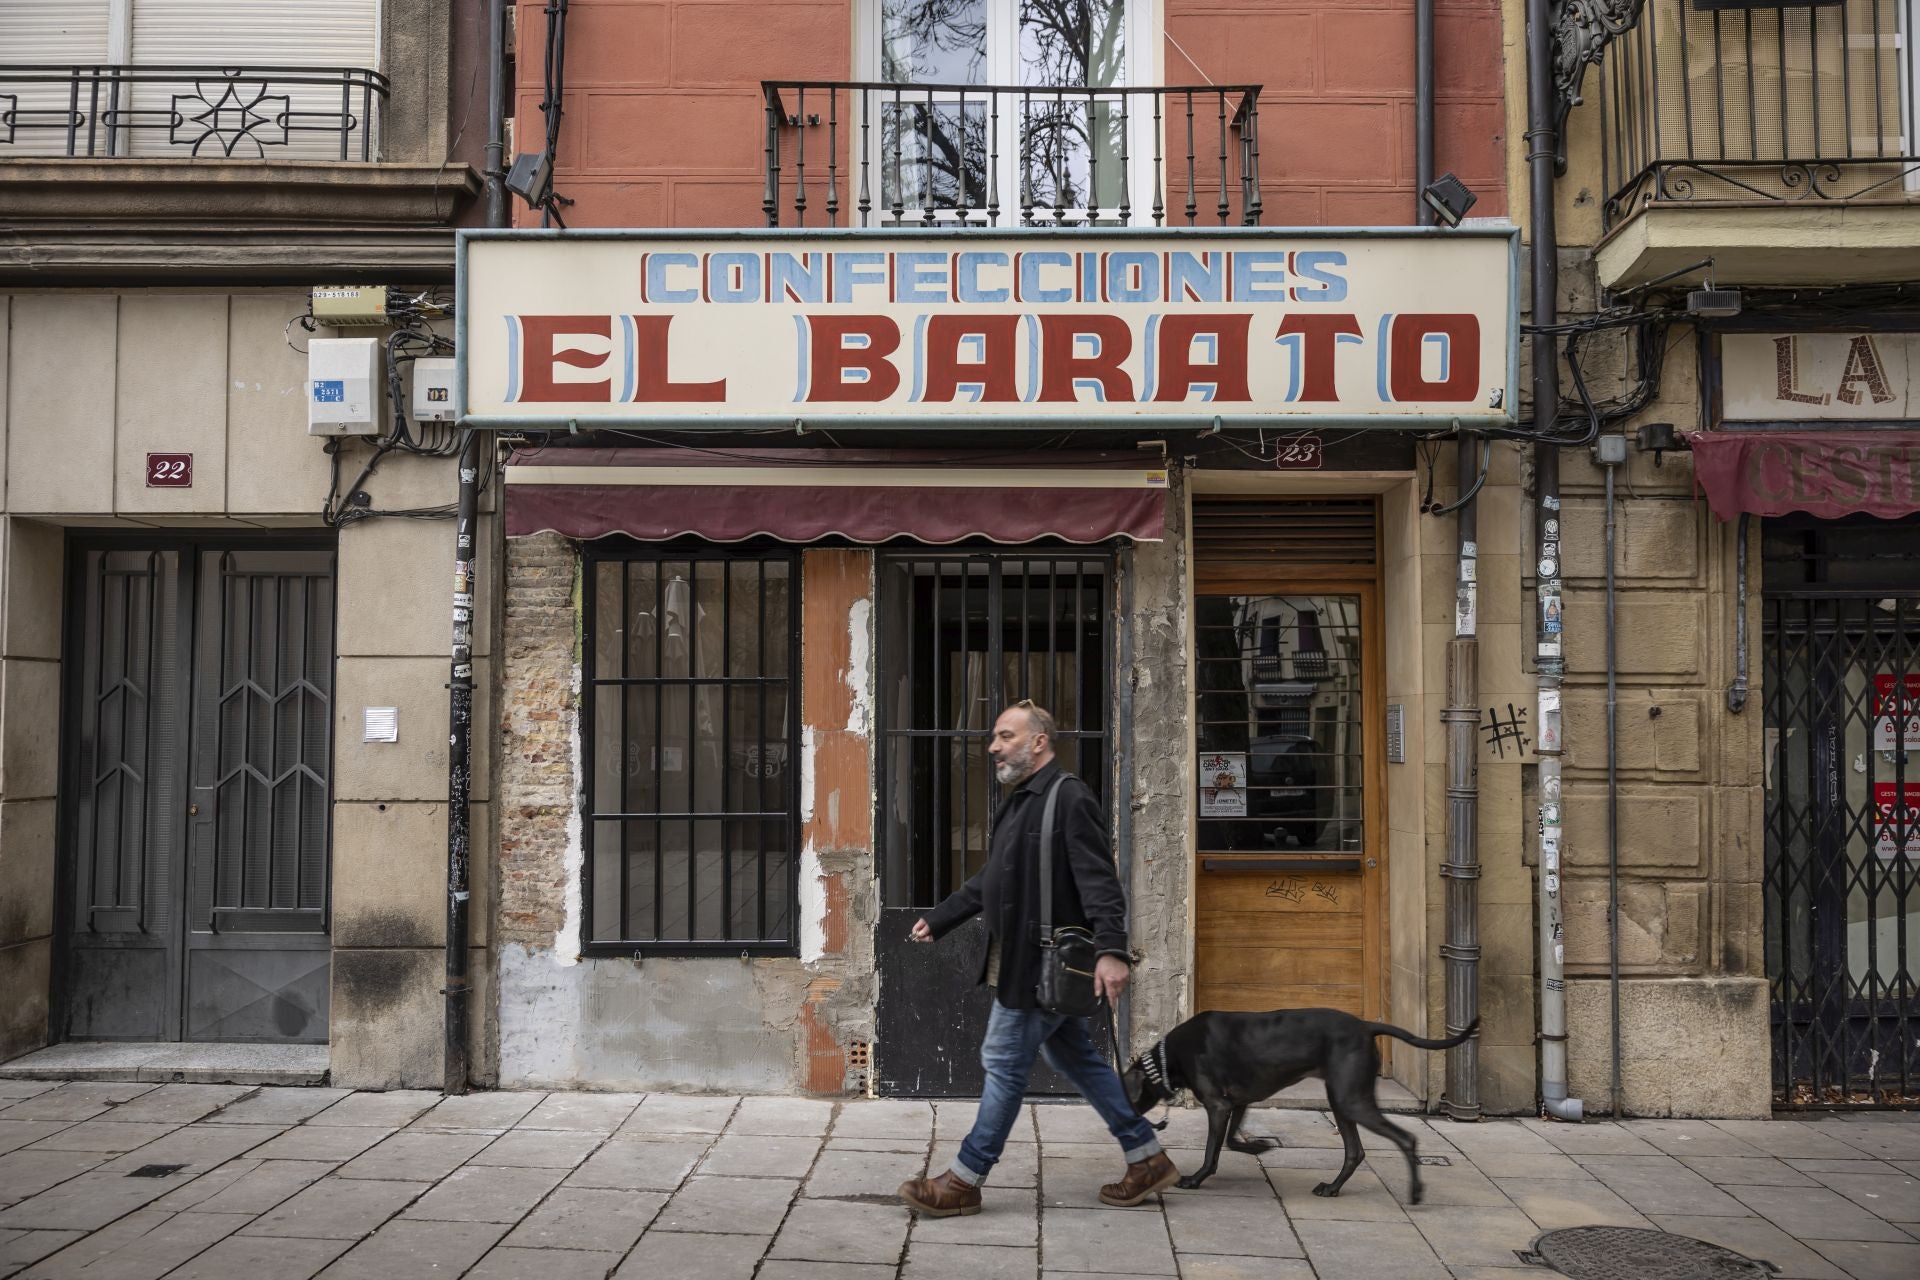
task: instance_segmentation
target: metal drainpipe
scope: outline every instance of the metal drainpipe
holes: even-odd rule
[[[1478,700],[1477,583],[1477,506],[1469,490],[1479,465],[1476,435],[1461,431],[1457,444],[1458,492],[1464,496],[1457,513],[1456,632],[1447,649],[1447,704],[1440,717],[1446,726],[1448,846],[1441,872],[1445,881],[1446,931],[1440,950],[1446,973],[1445,1020],[1449,1036],[1466,1029],[1478,1015],[1478,980],[1481,949],[1478,938],[1477,758]],[[1416,0],[1415,224],[1433,226],[1436,219],[1422,196],[1434,177],[1434,0]],[[1477,1038],[1448,1051],[1444,1108],[1452,1121],[1474,1121],[1480,1117]]]
[[[1434,0],[1416,0],[1415,10],[1416,68],[1416,92],[1415,153],[1416,162],[1415,199],[1416,225],[1433,225],[1433,216],[1422,195],[1434,179]]]
[[[443,1043],[443,1092],[448,1095],[466,1094],[469,1086],[470,980],[469,975],[473,673],[472,626],[476,593],[476,534],[482,432],[467,430],[457,464],[456,543],[451,616],[452,632],[449,690],[449,755]],[[488,77],[488,135],[485,149],[487,226],[497,228],[508,225],[503,169],[505,76],[505,0],[488,0],[486,14]]]
[[[1535,444],[1535,522],[1537,619],[1536,642],[1537,689],[1536,756],[1538,760],[1540,857],[1538,903],[1542,1107],[1550,1118],[1581,1120],[1584,1104],[1568,1095],[1564,946],[1560,884],[1562,859],[1562,690],[1564,670],[1561,624],[1560,498],[1558,445],[1543,441]],[[1537,327],[1557,320],[1557,236],[1554,205],[1555,145],[1552,64],[1552,0],[1527,0],[1528,130],[1530,256],[1532,271],[1531,319]],[[1559,400],[1557,354],[1550,334],[1535,332],[1532,342],[1533,408],[1535,433],[1549,435],[1557,421]]]
[[[1749,695],[1748,640],[1747,636],[1749,513],[1742,512],[1738,521],[1736,559],[1736,675],[1726,694],[1726,703],[1730,713],[1739,714],[1744,711]]]
[[[484,154],[486,209],[486,225],[491,228],[503,228],[509,226],[508,195],[505,184],[504,149],[506,87],[505,82],[505,0],[487,0],[486,11],[488,85],[487,139]]]
[[[1615,477],[1618,463],[1605,463],[1605,566],[1607,807],[1611,1046],[1610,1115],[1617,1120],[1624,1116],[1621,1075],[1621,1035],[1619,949],[1619,865],[1617,737],[1617,637],[1615,553],[1616,541]]]
[[[1117,857],[1121,880],[1131,916],[1134,826],[1133,809],[1134,780],[1133,725],[1135,690],[1133,675],[1136,553],[1132,544],[1121,547],[1118,558],[1119,587],[1116,616],[1120,644],[1117,722],[1120,731],[1115,803]],[[1116,1055],[1124,1062],[1131,1039],[1131,983],[1128,992],[1123,994],[1116,1012]]]
[[[1477,584],[1477,501],[1469,495],[1458,510],[1455,636],[1449,641],[1446,658],[1447,705],[1441,717],[1446,729],[1448,818],[1446,858],[1440,871],[1445,882],[1446,937],[1440,949],[1446,972],[1446,1026],[1449,1037],[1466,1029],[1478,1015],[1478,982],[1481,947],[1478,939],[1477,760],[1478,701]],[[1450,1120],[1473,1121],[1481,1116],[1478,1082],[1477,1037],[1448,1050],[1444,1104]],[[1475,434],[1461,431],[1458,442],[1458,483],[1461,494],[1471,495],[1479,465]]]

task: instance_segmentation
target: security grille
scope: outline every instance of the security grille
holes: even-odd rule
[[[989,1010],[978,982],[985,937],[977,919],[930,947],[908,941],[913,922],[986,865],[994,816],[1008,789],[995,782],[986,749],[999,711],[1028,697],[1054,714],[1058,758],[1106,803],[1112,755],[1109,673],[1112,667],[1111,556],[1079,548],[882,553],[878,566],[877,656],[880,766],[879,814],[882,908],[875,941],[880,979],[873,1065],[876,1092],[889,1096],[976,1097],[984,1081],[976,1052]],[[1033,1093],[1065,1093],[1071,1087],[1047,1066],[1037,1063],[1028,1088]]]
[[[798,642],[797,559],[791,551],[752,552],[710,548],[695,552],[594,550],[588,560],[586,741],[589,753],[587,913],[590,953],[791,952],[797,823],[796,743]]]
[[[1771,983],[1775,1103],[1782,1108],[1902,1105],[1920,1092],[1920,1005],[1914,976],[1920,967],[1920,732],[1920,573],[1913,568],[1914,527],[1769,524],[1765,564],[1766,840],[1766,946]]]

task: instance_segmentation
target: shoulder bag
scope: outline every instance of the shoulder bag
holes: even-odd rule
[[[1040,919],[1038,924],[1041,966],[1036,984],[1036,1003],[1050,1013],[1078,1017],[1090,1016],[1097,1010],[1099,1001],[1094,988],[1094,972],[1097,956],[1093,936],[1085,927],[1053,925],[1053,878],[1052,851],[1057,795],[1066,778],[1063,772],[1048,789],[1043,807],[1040,831]]]

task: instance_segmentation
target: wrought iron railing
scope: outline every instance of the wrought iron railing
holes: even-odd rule
[[[1914,140],[1916,109],[1914,50],[1907,48],[1920,0],[1828,0],[1775,8],[1756,0],[1648,0],[1635,27],[1613,42],[1589,78],[1585,92],[1601,106],[1604,215],[1610,226],[1650,203],[1680,202],[1905,200],[1920,189],[1920,156]]]
[[[280,66],[230,67],[183,65],[0,65],[0,155],[95,157],[188,155],[197,157],[371,160],[377,155],[378,112],[386,103],[389,81],[376,71],[358,68]]]
[[[1100,88],[1053,88],[872,82],[765,82],[765,213],[768,226],[1043,225],[1259,224],[1261,214],[1257,85]]]

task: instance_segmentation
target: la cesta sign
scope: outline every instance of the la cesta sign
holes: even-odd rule
[[[1149,419],[1160,425],[1509,423],[1515,395],[1517,230],[1501,228],[1323,233],[1296,230],[980,233],[943,228],[920,232],[462,232],[458,311],[463,421],[472,426],[828,424],[987,426],[1113,425],[1115,419]]]

